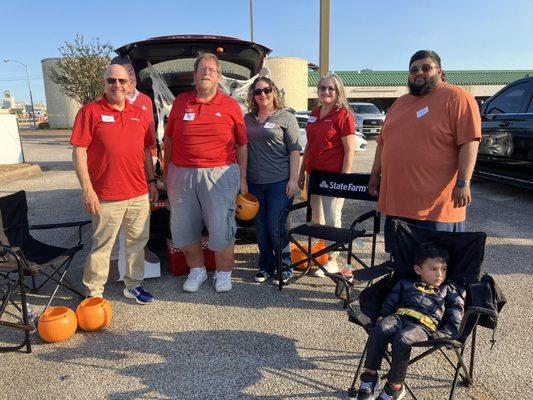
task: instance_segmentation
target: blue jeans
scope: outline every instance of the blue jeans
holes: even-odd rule
[[[285,192],[288,180],[267,184],[258,184],[248,183],[249,192],[256,196],[259,202],[259,210],[255,219],[257,230],[257,238],[259,250],[259,269],[271,275],[276,271],[278,251],[278,219],[283,209],[291,205],[294,199],[288,198]],[[282,254],[282,265],[286,266],[291,264],[291,258],[289,242],[286,238],[281,244]],[[282,227],[284,236],[287,230],[287,221],[286,217]]]

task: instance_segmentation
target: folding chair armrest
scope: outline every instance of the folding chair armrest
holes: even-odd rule
[[[353,275],[355,280],[360,281],[370,281],[382,276],[386,275],[390,273],[394,270],[394,265],[392,261],[387,261],[383,263],[369,268],[360,269],[353,271]]]
[[[15,255],[20,252],[20,248],[18,247],[14,247],[6,245],[0,244],[0,251],[9,253],[13,255]]]
[[[426,341],[419,342],[415,342],[412,346],[415,347],[426,347],[443,346],[457,348],[461,348],[462,346],[461,342],[452,338],[439,338],[435,339],[430,339]]]
[[[54,229],[68,227],[79,227],[83,226],[92,222],[93,221],[87,220],[83,221],[80,221],[61,223],[50,224],[46,224],[30,225],[29,228],[31,230]]]
[[[61,223],[51,224],[30,225],[29,228],[30,230],[49,229],[76,227],[78,228],[78,245],[80,245],[82,241],[82,227],[93,222],[90,220],[85,220],[83,221],[77,221]]]
[[[497,317],[497,314],[495,310],[493,310],[481,307],[477,307],[471,306],[473,307],[468,307],[468,308],[465,312],[464,318],[468,317],[470,314],[485,315],[491,317]]]
[[[0,255],[3,253],[8,253],[12,255],[16,259],[18,268],[19,268],[21,272],[25,265],[27,267],[27,263],[19,247],[14,247],[0,244]]]
[[[362,327],[368,332],[372,327],[374,325],[374,321],[360,310],[352,303],[347,308],[348,319],[349,321]]]
[[[471,316],[476,317],[476,323],[477,325],[477,320],[481,315],[485,315],[493,317],[497,317],[497,313],[493,310],[487,309],[487,308],[471,306],[466,309],[457,333],[453,339],[460,338],[464,335],[464,331],[469,321]]]
[[[309,200],[295,204],[290,205],[290,206],[285,208],[283,211],[284,212],[290,213],[291,212],[299,209],[306,208],[309,204]]]
[[[371,210],[361,215],[356,219],[356,223],[359,223],[364,221],[370,218],[372,218],[377,216],[377,211],[375,210]]]
[[[296,210],[300,209],[305,208],[309,205],[309,201],[305,201],[300,203],[290,205],[290,206],[284,208],[280,214],[278,218],[278,226],[282,226],[285,222],[284,222],[286,217],[288,217],[289,213]]]
[[[371,218],[375,218],[377,215],[377,211],[375,210],[371,210],[356,218],[351,225],[350,230],[353,234],[357,226],[357,225],[366,220]]]

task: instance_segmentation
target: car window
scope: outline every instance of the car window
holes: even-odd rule
[[[303,117],[297,116],[297,121],[300,128],[305,129],[308,121],[308,117]]]
[[[499,95],[489,102],[486,109],[488,114],[517,113],[521,112],[520,108],[526,92],[529,86],[529,82],[523,82],[512,86],[503,91]]]
[[[180,58],[159,63],[153,65],[154,70],[162,76],[169,87],[179,83],[181,78],[182,79],[188,75],[191,79],[194,66],[195,58]],[[242,80],[250,79],[251,70],[243,66],[226,61],[220,60],[222,72],[225,77]],[[151,75],[147,67],[139,72],[139,76],[142,82]]]
[[[533,95],[531,98],[530,96],[529,106],[528,104],[528,109],[525,111],[528,113],[533,113]]]
[[[355,113],[364,114],[379,114],[380,112],[378,108],[373,104],[361,104],[357,105],[353,104],[351,106]]]

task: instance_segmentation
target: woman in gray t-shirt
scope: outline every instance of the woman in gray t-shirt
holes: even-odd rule
[[[270,276],[274,277],[273,281],[277,286],[279,278],[275,274],[277,266],[278,238],[278,218],[284,208],[292,204],[293,198],[298,188],[298,172],[301,147],[298,142],[299,130],[297,120],[293,114],[285,110],[278,89],[272,80],[266,77],[258,77],[250,87],[248,95],[248,103],[249,113],[245,115],[248,139],[248,157],[247,178],[249,192],[257,197],[260,205],[258,214],[255,219],[257,228],[258,244],[260,254],[258,269],[254,279],[258,283],[265,282]],[[282,252],[282,265],[291,265],[289,244],[287,240],[281,244]],[[281,278],[286,282],[292,275],[292,271],[284,271]],[[287,220],[283,229],[287,230]]]

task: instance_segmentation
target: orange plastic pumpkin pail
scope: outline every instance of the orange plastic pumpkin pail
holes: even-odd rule
[[[107,326],[111,322],[112,316],[112,310],[111,303],[107,300],[103,298],[88,298],[81,302],[76,309],[76,315],[80,328],[86,331],[97,331]]]
[[[39,317],[38,324],[38,331],[39,335],[44,341],[52,343],[64,341],[72,336],[75,332],[77,328],[77,320],[75,312],[67,307],[59,306],[57,307],[51,307],[45,310],[45,312]]]
[[[291,243],[291,256],[292,264],[302,260],[306,258],[306,255],[293,243]],[[311,252],[314,253],[325,248],[325,244],[323,240],[318,240],[311,248]],[[322,265],[326,264],[329,259],[329,255],[327,253],[318,257],[317,260]],[[307,268],[308,263],[303,263],[295,267],[295,268],[299,270],[303,270]],[[308,246],[307,243],[301,245],[307,250]]]
[[[306,255],[293,243],[290,244],[291,253],[291,257],[292,263],[295,263],[305,259]],[[296,269],[300,270],[304,270],[308,267],[307,266],[308,263],[303,263],[295,267]],[[302,246],[306,249],[307,249],[307,244],[306,244]]]
[[[253,194],[249,193],[243,195],[239,193],[236,199],[236,218],[243,221],[250,221],[254,219],[259,209],[259,202],[257,198]]]
[[[312,247],[312,253],[318,252],[319,251],[325,248],[325,242],[322,240],[318,240]],[[316,258],[318,262],[322,265],[326,264],[328,262],[329,258],[328,252]]]

